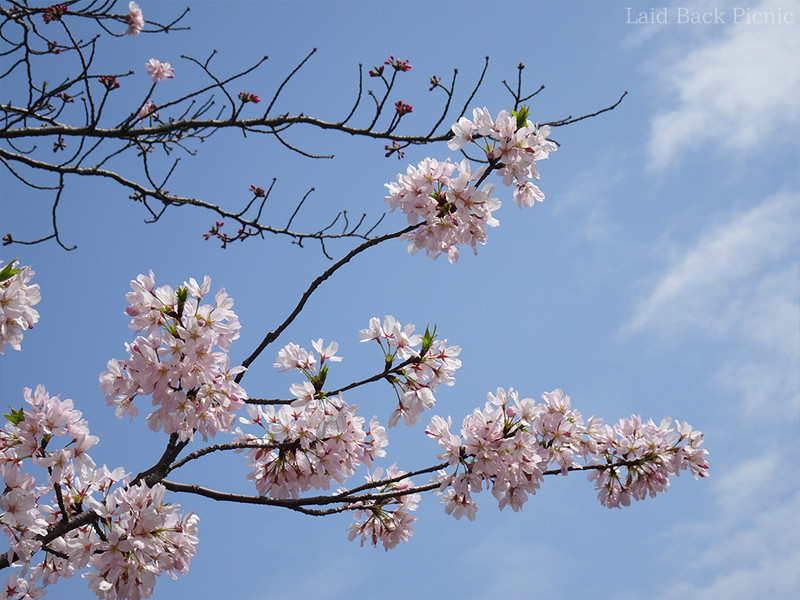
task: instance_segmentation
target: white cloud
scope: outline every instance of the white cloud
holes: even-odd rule
[[[764,25],[732,23],[732,11],[727,12],[727,25],[721,25],[723,34],[681,55],[659,73],[667,88],[667,94],[677,96],[676,106],[655,116],[652,122],[649,149],[651,167],[659,168],[672,162],[676,156],[687,148],[696,148],[701,142],[721,145],[726,151],[744,155],[761,148],[769,134],[796,127],[800,119],[800,60],[800,3],[796,0],[766,0],[757,6],[749,8],[751,13],[793,14],[794,23]],[[711,26],[704,26],[709,33],[719,31]]]
[[[791,319],[796,279],[795,268],[787,270],[786,261],[797,248],[800,219],[800,193],[781,193],[769,198],[753,208],[739,213],[710,228],[658,278],[650,294],[640,302],[623,330],[627,333],[641,332],[648,329],[667,335],[684,333],[686,329],[705,331],[717,337],[740,332],[764,344],[785,343],[785,328],[775,317]]]
[[[774,415],[787,410],[796,413],[800,387],[800,310],[797,305],[800,294],[800,235],[800,193],[782,193],[771,197],[751,209],[740,212],[711,227],[653,281],[650,293],[639,302],[627,324],[621,329],[624,335],[649,333],[664,338],[688,342],[703,339],[725,344],[725,351],[713,366],[712,381],[729,396],[739,397],[744,412],[751,415],[756,411]]]
[[[730,214],[709,227],[657,276],[624,328],[626,334],[647,334],[674,338],[686,343],[704,339],[720,343],[721,353],[709,359],[710,378],[733,402],[720,408],[720,416],[733,415],[729,439],[738,456],[712,450],[711,509],[707,520],[683,521],[667,534],[666,548],[682,547],[680,577],[663,588],[657,600],[715,600],[722,598],[745,600],[792,597],[800,587],[800,495],[798,488],[798,468],[793,458],[798,452],[797,423],[800,388],[800,262],[800,192],[774,194],[750,209]],[[672,550],[664,560],[675,560]]]

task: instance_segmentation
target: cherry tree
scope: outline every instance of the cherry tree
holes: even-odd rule
[[[125,14],[115,12],[115,3],[70,1],[48,6],[12,1],[0,6],[5,80],[22,81],[2,108],[0,156],[7,175],[51,199],[51,219],[42,235],[31,240],[4,231],[4,246],[54,243],[68,251],[75,247],[59,229],[58,206],[76,180],[101,178],[115,183],[155,226],[167,212],[183,207],[207,213],[214,223],[203,237],[224,247],[273,235],[299,245],[314,242],[331,262],[242,362],[234,365],[229,354],[242,329],[231,297],[208,277],[177,282],[160,282],[152,271],[137,275],[125,297],[132,335],[99,376],[100,389],[117,416],[137,420],[140,406],[153,405],[145,420],[150,429],[164,434],[161,459],[139,473],[96,465],[89,452],[99,441],[74,403],[40,386],[3,401],[11,405],[0,440],[4,489],[0,499],[0,528],[9,540],[0,567],[9,571],[2,598],[39,598],[58,580],[80,572],[98,598],[148,598],[159,576],[186,573],[197,550],[199,517],[179,506],[179,498],[196,495],[228,503],[272,506],[310,515],[353,514],[346,536],[362,544],[390,549],[412,538],[416,509],[426,491],[438,496],[446,515],[476,519],[479,493],[489,489],[499,508],[519,511],[547,477],[585,471],[601,504],[614,509],[668,490],[670,478],[686,469],[697,478],[708,476],[702,434],[685,422],[655,421],[633,415],[607,424],[599,416],[584,417],[560,388],[534,399],[510,387],[489,392],[486,403],[456,417],[434,414],[439,387],[454,385],[461,363],[456,331],[441,335],[436,326],[421,328],[381,313],[368,320],[357,334],[361,342],[374,346],[379,369],[336,388],[326,382],[343,357],[336,341],[313,339],[309,348],[293,342],[274,347],[326,281],[364,252],[393,239],[404,241],[410,253],[457,262],[460,250],[486,244],[505,196],[523,210],[544,200],[538,165],[558,150],[552,131],[615,108],[622,100],[594,113],[542,123],[533,120],[528,103],[540,90],[524,93],[521,63],[515,85],[504,84],[510,98],[509,107],[472,106],[487,68],[462,98],[456,87],[457,70],[448,81],[433,75],[426,85],[443,99],[441,111],[430,127],[413,134],[399,127],[414,106],[395,95],[396,83],[413,69],[410,59],[389,56],[365,71],[360,65],[354,102],[336,122],[305,114],[274,114],[287,82],[302,69],[313,52],[285,75],[271,96],[239,85],[267,59],[234,74],[218,74],[209,58],[183,57],[196,75],[185,74],[158,57],[115,73],[95,71],[97,55],[133,35],[161,35],[185,29],[186,12],[167,24],[149,21],[134,1]],[[170,181],[207,139],[226,130],[272,137],[289,151],[313,160],[321,156],[288,140],[286,132],[299,127],[382,141],[386,156],[402,159],[408,147],[430,145],[432,156],[406,168],[386,185],[389,215],[349,215],[343,207],[320,226],[302,212],[306,196],[295,202],[287,223],[272,222],[263,208],[276,191],[253,185],[237,207],[171,192]],[[32,266],[14,258],[0,266],[0,352],[19,351],[39,319],[40,290]],[[182,469],[214,454],[247,464],[253,493],[219,490],[180,480]],[[425,466],[409,465],[389,449],[389,430],[399,426],[422,429],[441,449]],[[258,360],[295,377],[284,398],[263,398],[246,384],[247,371]],[[394,408],[375,416],[348,401],[349,391],[370,386],[385,392]],[[136,77],[149,77],[147,94],[120,101],[119,90]],[[171,97],[164,89],[174,78],[200,76],[192,91]],[[58,59],[62,80],[43,83],[39,64]]]

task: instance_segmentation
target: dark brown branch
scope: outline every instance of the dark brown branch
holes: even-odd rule
[[[142,480],[149,488],[162,480],[169,472],[171,468],[170,465],[187,445],[189,441],[179,441],[177,433],[171,434],[167,445],[161,457],[157,463],[148,469],[140,473],[131,481],[130,486],[136,485]]]
[[[246,449],[249,448],[258,448],[268,450],[281,448],[284,444],[276,443],[269,443],[259,439],[253,439],[238,442],[222,443],[211,445],[192,452],[169,466],[165,475],[172,471],[181,467],[193,460],[196,460],[208,454],[221,451]]]
[[[0,159],[21,163],[32,168],[56,173],[109,178],[126,187],[134,192],[134,199],[142,201],[151,198],[163,204],[161,213],[150,212],[154,215],[154,222],[168,206],[192,206],[208,210],[225,219],[230,219],[238,223],[243,227],[247,227],[259,232],[286,235],[296,240],[312,239],[316,240],[354,237],[367,240],[367,235],[351,230],[342,234],[319,232],[307,233],[269,226],[252,219],[245,219],[239,213],[226,210],[220,206],[195,198],[166,195],[163,191],[163,185],[158,187],[151,181],[153,188],[148,188],[113,171],[94,167],[78,167],[66,165],[56,165],[11,152],[0,147]],[[14,240],[13,243],[37,243],[55,237],[49,236],[35,242],[25,242]]]
[[[313,48],[308,54],[291,72],[282,82],[276,91],[270,103],[264,113],[264,118],[268,115],[278,98],[283,89],[289,81],[305,64],[317,51],[317,48]]]
[[[274,330],[269,332],[252,354],[242,361],[242,366],[248,367],[263,351],[266,347],[277,339],[280,335],[294,320],[300,313],[308,300],[318,287],[339,269],[360,253],[376,245],[388,240],[397,238],[420,227],[422,223],[407,227],[402,230],[367,240],[342,258],[315,279],[304,293],[295,308],[285,320]],[[244,372],[236,375],[235,382],[240,382]]]
[[[315,516],[322,516],[361,508],[364,503],[374,503],[437,489],[442,486],[438,481],[406,488],[374,493],[359,493],[367,490],[385,486],[418,475],[437,471],[446,468],[449,463],[442,463],[428,468],[365,484],[336,494],[282,499],[263,496],[220,491],[194,484],[189,484],[165,480],[160,481],[168,490],[178,493],[189,493],[202,496],[216,501],[281,507]],[[604,470],[637,465],[636,463],[621,460],[610,464],[595,464],[583,466],[571,466],[566,469],[570,472],[577,471]],[[333,509],[319,510],[308,509],[311,506],[327,506],[333,504],[340,504]],[[542,475],[560,475],[562,471],[558,469],[546,471]]]
[[[578,117],[569,116],[561,120],[543,123],[541,124],[553,127],[565,126],[571,124],[590,118],[595,117],[606,112],[613,110],[619,105],[628,93],[626,90],[614,104],[595,112]]]

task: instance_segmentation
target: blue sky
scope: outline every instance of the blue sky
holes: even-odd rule
[[[549,478],[521,513],[499,512],[490,494],[480,496],[477,522],[454,521],[433,496],[424,496],[412,542],[387,553],[346,541],[347,515],[319,519],[272,509],[230,506],[185,496],[174,499],[200,515],[200,545],[189,576],[159,580],[154,598],[338,598],[431,596],[466,599],[495,597],[740,600],[790,597],[800,586],[800,480],[796,461],[800,420],[799,111],[800,2],[769,0],[750,6],[751,23],[725,0],[657,4],[598,0],[591,2],[190,2],[189,32],[108,40],[99,62],[111,72],[137,71],[123,82],[117,101],[140,97],[150,84],[142,65],[151,57],[172,62],[176,78],[156,87],[156,105],[202,83],[202,75],[179,55],[206,56],[215,48],[218,72],[231,73],[267,54],[271,60],[241,87],[267,98],[313,46],[320,50],[288,86],[276,111],[302,112],[333,121],[348,111],[356,92],[358,62],[369,68],[393,54],[413,64],[393,97],[415,106],[402,125],[410,132],[426,129],[443,99],[428,91],[428,77],[459,71],[459,106],[489,55],[487,80],[473,102],[495,114],[511,101],[500,81],[514,82],[521,61],[529,89],[547,86],[533,101],[532,117],[542,122],[592,112],[629,93],[617,110],[552,132],[561,148],[540,166],[545,203],[520,212],[500,187],[500,223],[476,257],[463,250],[458,265],[408,255],[402,242],[384,244],[350,264],[320,289],[296,323],[252,367],[242,383],[252,396],[285,396],[294,379],[271,368],[278,348],[289,341],[338,340],[343,360],[328,381],[343,384],[381,369],[382,357],[356,337],[372,316],[393,315],[420,328],[436,323],[442,336],[463,348],[456,386],[440,391],[435,412],[459,421],[500,385],[531,397],[560,386],[586,416],[596,414],[611,422],[634,413],[659,421],[664,415],[687,421],[705,433],[712,478],[674,480],[670,493],[619,511],[602,508],[585,477]],[[25,338],[22,352],[7,351],[0,361],[2,405],[20,403],[22,387],[40,384],[75,401],[100,439],[94,460],[138,472],[160,455],[163,442],[143,421],[117,421],[96,384],[108,358],[122,358],[128,335],[124,296],[130,280],[152,268],[159,282],[173,285],[208,274],[235,299],[243,330],[231,353],[239,361],[290,311],[307,285],[329,262],[312,244],[302,250],[283,239],[252,240],[224,250],[201,238],[215,218],[191,209],[176,210],[152,226],[122,190],[104,182],[72,179],[58,209],[62,239],[79,247],[68,254],[53,244],[2,249],[2,258],[32,265],[42,289],[41,320]],[[290,139],[311,152],[338,155],[333,161],[312,161],[292,155],[273,141],[226,133],[202,145],[196,158],[183,158],[174,189],[233,207],[247,201],[249,187],[278,179],[269,210],[281,224],[309,187],[314,187],[301,221],[311,229],[343,208],[377,218],[384,210],[384,185],[411,162],[450,155],[444,144],[409,150],[404,161],[383,158],[383,144],[306,129]],[[2,229],[25,239],[47,233],[50,197],[22,187],[2,172]],[[391,430],[388,460],[408,469],[431,465],[438,448],[419,428]],[[249,493],[239,457],[216,457],[175,479]],[[392,409],[392,390],[377,386],[349,398],[385,422]],[[165,21],[184,8],[183,2],[139,2],[147,19]],[[626,8],[665,11],[668,23],[632,23]],[[681,11],[721,14],[724,24],[681,23]],[[52,597],[91,598],[82,580],[52,590]],[[403,227],[404,217],[390,213],[380,227],[387,232]],[[794,23],[755,24],[755,15],[769,13]],[[330,247],[339,256],[350,248],[344,243]]]

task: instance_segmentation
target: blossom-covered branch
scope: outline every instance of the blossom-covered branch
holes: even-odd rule
[[[667,490],[670,477],[687,469],[699,478],[708,475],[701,434],[685,423],[644,421],[635,415],[610,428],[595,416],[586,421],[559,389],[543,395],[543,404],[498,387],[485,406],[464,418],[459,436],[451,432],[452,419],[433,415],[425,432],[441,446],[440,462],[408,473],[393,464],[386,469],[375,462],[388,456],[389,434],[374,415],[367,420],[343,395],[355,387],[386,380],[395,391],[396,403],[387,423],[414,426],[424,412],[435,409],[438,384],[454,385],[460,348],[438,339],[435,326],[420,333],[390,316],[372,319],[357,337],[380,346],[382,369],[372,376],[328,393],[323,391],[331,367],[342,360],[337,342],[312,341],[313,352],[291,342],[278,352],[274,366],[301,376],[289,389],[295,400],[278,408],[246,403],[247,394],[239,384],[245,366],[230,368],[228,352],[239,334],[239,319],[226,292],[219,289],[212,304],[202,303],[211,290],[211,279],[191,280],[178,287],[157,286],[152,272],[132,280],[126,312],[137,338],[126,346],[128,358],[111,360],[99,383],[118,416],[137,416],[136,398],[150,396],[154,409],[146,419],[151,429],[169,434],[162,459],[132,479],[123,469],[97,468],[88,452],[97,442],[71,401],[52,396],[41,386],[23,391],[24,406],[7,414],[5,430],[0,433],[0,467],[7,488],[0,497],[0,527],[11,544],[0,566],[21,566],[7,580],[8,597],[41,596],[45,586],[86,567],[89,586],[101,598],[150,596],[157,574],[187,572],[197,544],[197,517],[164,500],[165,491],[194,494],[222,501],[283,507],[314,516],[353,512],[348,537],[389,549],[411,538],[422,491],[439,492],[447,514],[476,518],[476,494],[489,488],[502,507],[518,510],[539,487],[544,476],[586,470],[604,506],[617,507]],[[256,495],[232,493],[166,479],[185,465],[215,452],[244,453]],[[1,271],[8,288],[19,279],[6,305],[30,304],[39,287],[30,285],[31,269],[11,265]],[[197,433],[205,440],[228,433],[232,441],[204,446],[181,457]],[[366,467],[366,483],[321,494],[308,494],[345,483]],[[508,158],[492,166],[499,171],[517,163]],[[43,483],[25,465],[46,471]],[[462,139],[471,127],[461,120]],[[532,178],[531,168],[514,170]],[[414,480],[433,473],[427,482]],[[496,152],[491,141],[486,154]],[[527,131],[527,120],[517,129]]]
[[[130,199],[143,207],[148,222],[159,221],[169,208],[191,206],[212,213],[216,224],[207,236],[226,244],[268,234],[286,236],[299,245],[313,239],[329,257],[326,241],[341,239],[371,240],[382,217],[363,214],[354,219],[344,207],[299,230],[292,223],[307,197],[293,203],[296,208],[287,224],[276,223],[264,213],[267,199],[280,203],[272,186],[250,185],[251,194],[234,194],[233,207],[186,193],[170,184],[179,169],[180,155],[195,156],[202,143],[220,131],[232,130],[274,138],[281,146],[308,158],[329,158],[287,140],[287,133],[306,126],[322,131],[334,131],[362,138],[386,141],[386,155],[402,157],[404,148],[451,139],[453,133],[440,127],[447,117],[461,118],[485,77],[488,60],[458,113],[452,114],[457,70],[446,87],[439,76],[430,77],[430,90],[443,95],[442,109],[429,128],[409,120],[414,106],[401,98],[392,104],[397,79],[413,69],[408,60],[392,57],[368,72],[367,82],[379,82],[383,90],[364,90],[365,80],[361,65],[353,84],[357,89],[355,100],[337,120],[306,114],[274,114],[273,110],[287,85],[317,52],[313,50],[277,84],[268,103],[265,90],[240,89],[264,65],[267,56],[235,74],[220,75],[212,66],[213,53],[204,60],[183,55],[180,65],[154,58],[132,70],[126,64],[116,73],[94,74],[95,57],[107,47],[125,43],[125,36],[162,33],[184,29],[185,12],[166,25],[146,20],[139,6],[132,2],[126,15],[112,13],[113,2],[85,2],[75,1],[36,10],[20,4],[0,9],[0,36],[9,47],[4,53],[11,65],[1,76],[17,92],[0,109],[0,161],[9,172],[27,186],[54,195],[52,232],[33,240],[20,239],[11,232],[4,232],[3,244],[40,243],[54,238],[65,249],[71,248],[60,236],[56,207],[73,176],[108,179],[125,189]],[[65,78],[54,87],[47,86],[43,57],[55,55]],[[170,80],[198,76],[205,81],[188,93],[170,94]],[[522,93],[520,64],[517,90],[509,89],[514,110],[534,94]],[[418,132],[400,130],[401,123],[418,128]],[[90,34],[99,25],[106,35]],[[568,118],[553,123],[563,125],[577,120]],[[371,107],[362,102],[366,96],[373,100]]]
[[[291,311],[261,325],[263,337],[239,365],[229,356],[242,328],[232,300],[224,289],[213,292],[209,275],[174,286],[158,284],[152,271],[133,280],[126,299],[132,337],[99,377],[99,385],[115,415],[136,421],[140,407],[148,405],[147,427],[164,436],[161,458],[137,471],[96,465],[90,454],[98,441],[73,401],[50,394],[44,386],[25,388],[10,408],[0,435],[0,530],[9,542],[0,569],[11,569],[0,598],[40,598],[57,580],[81,572],[97,598],[146,598],[152,596],[157,576],[185,574],[197,550],[199,517],[175,502],[173,496],[200,496],[222,502],[279,507],[315,516],[352,513],[347,538],[389,550],[411,538],[423,492],[439,495],[445,514],[475,520],[481,492],[489,491],[499,506],[519,512],[548,476],[585,472],[603,506],[617,508],[667,491],[672,478],[684,471],[703,479],[709,470],[702,434],[687,423],[666,418],[657,423],[635,414],[607,424],[597,416],[585,418],[561,389],[545,392],[540,402],[500,386],[458,422],[442,408],[441,391],[456,384],[462,349],[430,324],[423,330],[389,315],[369,317],[349,342],[373,345],[376,365],[347,384],[328,384],[343,358],[338,342],[316,337],[307,348],[291,341],[272,351],[269,363],[292,378],[283,398],[261,399],[242,383],[249,370],[288,329],[327,280],[368,250],[396,238],[406,242],[409,252],[456,262],[464,245],[476,252],[500,222],[495,176],[521,210],[545,200],[538,183],[540,163],[557,150],[550,127],[570,124],[614,108],[622,101],[588,115],[543,124],[530,119],[528,100],[544,88],[525,94],[520,63],[515,87],[503,82],[512,99],[507,110],[472,108],[473,97],[485,78],[486,66],[461,107],[455,95],[456,73],[448,84],[433,75],[429,87],[445,100],[429,128],[420,126],[411,98],[396,98],[397,82],[414,69],[409,59],[392,56],[358,75],[356,98],[338,120],[303,114],[274,113],[287,85],[313,57],[315,49],[267,90],[243,86],[267,59],[232,74],[220,74],[208,59],[159,57],[115,72],[95,73],[95,57],[105,43],[125,43],[125,37],[178,30],[185,13],[166,25],[148,21],[136,2],[129,2],[127,15],[112,13],[113,3],[73,0],[38,9],[17,1],[0,8],[0,34],[10,66],[0,78],[15,83],[11,101],[0,108],[0,159],[8,172],[33,189],[53,195],[53,232],[39,240],[20,241],[7,234],[3,243],[37,243],[54,237],[62,246],[55,211],[72,177],[101,177],[118,183],[156,222],[173,206],[193,206],[214,215],[214,224],[201,236],[225,245],[268,233],[288,236],[297,244],[316,239],[327,256],[328,240],[350,238],[357,244],[310,282]],[[266,215],[267,199],[275,199],[275,187],[251,184],[235,209],[166,189],[180,165],[173,153],[193,156],[201,142],[226,129],[269,136],[287,149],[309,159],[328,158],[292,142],[286,133],[303,127],[386,141],[385,154],[402,158],[405,147],[443,142],[458,159],[437,154],[406,168],[387,186],[386,204],[404,214],[408,224],[387,234],[376,230],[382,219],[350,221],[344,209],[322,218],[326,224],[294,229],[308,195],[291,205],[289,220],[276,226]],[[0,269],[0,355],[7,345],[18,351],[38,318],[39,289],[32,270],[13,261]],[[212,455],[247,466],[252,492],[231,491],[178,480]],[[431,457],[418,466],[391,452],[390,431],[402,422],[408,429],[427,422],[420,440],[431,447]],[[38,64],[43,54],[64,61],[65,78],[53,88],[43,82]],[[378,391],[367,408],[352,403],[351,391],[369,386]],[[171,93],[176,81],[193,72],[203,79],[188,92]],[[85,36],[90,26],[103,31]]]

